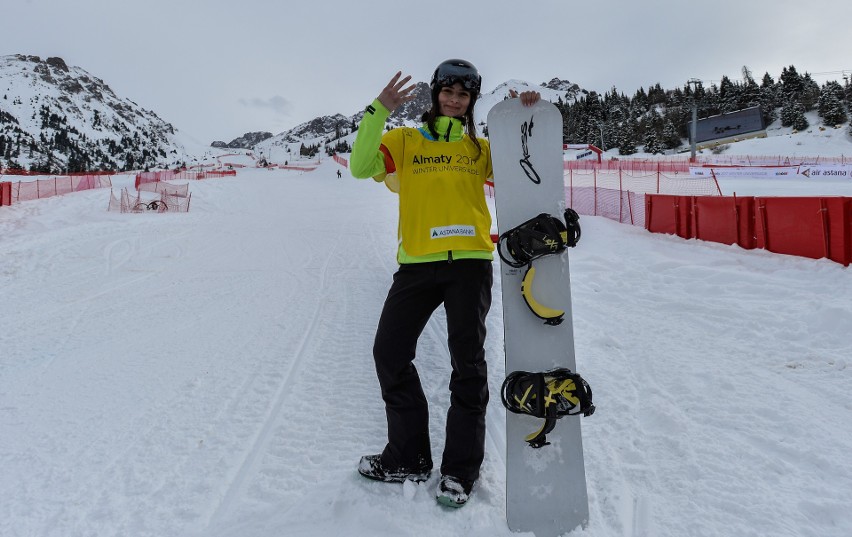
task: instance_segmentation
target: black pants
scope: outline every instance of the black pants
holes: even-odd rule
[[[451,394],[446,426],[446,439],[441,468],[443,474],[470,480],[477,480],[484,455],[486,407],[489,399],[484,345],[486,334],[485,319],[491,304],[492,266],[488,260],[455,260],[450,263],[442,262],[402,265],[396,274],[381,315],[374,344],[374,360],[386,410],[388,426],[388,443],[382,454],[382,464],[391,467],[410,467],[432,462],[428,422],[428,405],[414,363],[417,341],[434,310],[443,303],[446,311],[449,349],[452,363],[452,372],[449,386]]]

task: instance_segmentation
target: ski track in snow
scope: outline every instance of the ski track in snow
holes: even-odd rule
[[[207,537],[288,535],[511,536],[505,524],[505,414],[498,397],[504,373],[499,271],[495,262],[494,302],[487,320],[490,402],[488,410],[486,459],[470,505],[454,512],[434,502],[437,474],[423,485],[374,483],[356,475],[358,457],[384,447],[385,419],[371,354],[375,326],[395,268],[396,197],[371,181],[336,178],[337,165],[329,161],[312,174],[245,169],[235,178],[191,182],[192,208],[188,214],[119,214],[106,212],[108,192],[100,190],[20,204],[0,210],[0,316],[5,322],[0,338],[0,534],[16,537],[106,535]],[[598,218],[582,217],[583,240],[570,254],[577,367],[592,386],[598,411],[582,422],[591,512],[590,526],[570,533],[572,537],[778,536],[839,537],[852,534],[848,503],[852,483],[852,398],[849,394],[852,312],[849,269],[825,260],[810,260],[658,235]],[[428,398],[434,463],[440,466],[450,371],[445,315],[439,307],[420,339],[416,363]]]

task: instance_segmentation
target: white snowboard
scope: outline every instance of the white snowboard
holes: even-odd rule
[[[507,520],[510,529],[517,532],[532,532],[538,537],[556,537],[587,523],[589,514],[582,444],[580,416],[566,416],[559,420],[547,439],[551,443],[538,449],[530,447],[524,438],[542,427],[543,419],[506,412]],[[561,220],[566,206],[563,176],[562,138],[562,117],[557,108],[549,102],[541,101],[531,107],[523,107],[518,99],[510,99],[496,105],[489,111],[487,125],[492,152],[498,232],[502,233],[542,213],[548,213]],[[549,255],[533,261],[536,271],[531,294],[542,304],[565,312],[564,321],[556,326],[547,325],[530,311],[521,294],[521,282],[525,269],[511,267],[501,261],[501,274],[506,374],[517,371],[541,372],[562,366],[576,372],[574,352],[568,249],[557,255]]]

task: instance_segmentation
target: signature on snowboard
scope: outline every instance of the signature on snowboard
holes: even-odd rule
[[[529,179],[536,184],[540,184],[541,180],[530,159],[527,139],[533,135],[532,131],[534,126],[534,116],[531,116],[529,122],[524,122],[521,127],[521,144],[524,157],[519,161],[522,168]]]

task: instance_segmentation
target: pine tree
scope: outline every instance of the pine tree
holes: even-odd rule
[[[775,83],[771,76],[765,72],[759,91],[759,101],[764,125],[768,126],[778,119],[777,109],[782,105],[780,97],[779,85]]]
[[[620,155],[630,155],[637,152],[636,127],[632,120],[628,120],[623,123],[619,132],[618,147]]]
[[[733,112],[739,109],[740,91],[738,87],[732,83],[730,79],[726,76],[723,76],[719,88],[718,106],[721,113],[726,113]]]
[[[803,77],[803,91],[799,101],[803,106],[805,111],[811,111],[817,106],[820,94],[820,87],[812,78],[808,72]]]
[[[789,103],[782,108],[781,115],[781,124],[785,127],[791,127],[798,131],[802,131],[808,128],[809,124],[804,114],[804,108],[799,102],[792,102],[794,103]]]
[[[655,130],[649,129],[646,133],[644,139],[644,150],[646,153],[657,154],[662,154],[664,151],[663,145],[660,141]]]
[[[825,91],[820,95],[819,110],[819,116],[823,118],[823,125],[833,127],[845,123],[848,118],[846,112],[840,99],[832,91]]]
[[[676,149],[682,144],[681,138],[675,125],[671,120],[666,120],[664,124],[662,143],[664,148],[669,149]]]
[[[793,65],[788,68],[783,68],[780,78],[781,89],[785,104],[799,100],[804,90],[804,83],[801,76],[800,76]]]

